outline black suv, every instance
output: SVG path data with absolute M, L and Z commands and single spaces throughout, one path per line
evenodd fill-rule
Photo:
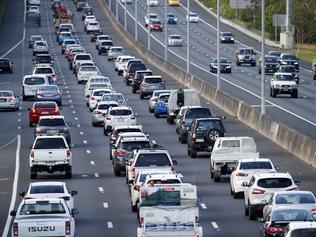
M 33 63 L 36 64 L 51 64 L 53 67 L 54 62 L 54 58 L 49 55 L 51 54 L 38 54 L 34 56 L 33 59 Z
M 265 58 L 265 73 L 268 74 L 273 74 L 278 71 L 279 66 L 279 62 L 278 58 L 274 56 L 270 56 L 266 55 Z M 258 61 L 258 71 L 260 75 L 262 72 L 262 57 L 261 55 Z
M 188 131 L 194 119 L 205 118 L 211 118 L 212 116 L 212 114 L 209 108 L 205 107 L 201 107 L 199 106 L 197 107 L 192 107 L 185 110 L 184 114 L 180 117 L 178 133 L 179 133 L 179 142 L 184 143 L 187 141 Z
M 13 73 L 13 64 L 10 59 L 6 58 L 0 58 L 0 73 L 6 71 L 6 72 Z
M 296 67 L 298 70 L 299 68 L 299 59 L 294 55 L 283 53 L 282 53 L 279 60 L 281 66 L 282 65 L 292 65 Z
M 236 64 L 237 66 L 241 66 L 243 64 L 251 64 L 252 67 L 255 67 L 256 65 L 256 54 L 252 48 L 241 48 L 237 51 L 236 52 Z
M 192 123 L 188 135 L 187 142 L 188 140 L 187 149 L 188 155 L 192 158 L 196 158 L 198 152 L 211 152 L 216 139 L 219 137 L 225 136 L 226 132 L 221 118 L 217 117 L 207 118 L 195 119 Z
M 142 83 L 144 76 L 149 76 L 153 75 L 152 71 L 150 70 L 138 70 L 140 71 L 136 71 L 133 79 L 132 80 L 132 93 L 136 94 L 135 93 L 140 89 L 140 84 Z
M 143 70 L 147 70 L 146 65 L 142 62 L 134 62 L 130 64 L 129 65 L 127 69 L 127 72 L 124 78 L 125 80 L 126 85 L 129 86 L 131 82 L 133 77 L 134 77 L 136 71 Z
M 107 53 L 111 46 L 112 48 L 113 44 L 112 40 L 105 40 L 104 42 L 103 40 L 98 48 L 98 54 L 100 55 L 105 53 L 106 55 Z

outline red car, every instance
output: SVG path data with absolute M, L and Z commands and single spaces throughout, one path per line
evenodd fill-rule
M 163 31 L 163 26 L 160 21 L 159 19 L 153 19 L 150 21 L 149 28 L 150 26 L 150 31 Z
M 38 123 L 40 115 L 41 116 L 56 115 L 60 115 L 60 110 L 56 102 L 52 102 L 45 101 L 41 102 L 34 102 L 32 108 L 29 108 L 29 126 L 31 127 Z

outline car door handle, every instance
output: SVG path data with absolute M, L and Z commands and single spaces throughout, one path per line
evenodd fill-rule
M 52 154 L 52 152 L 47 152 L 50 154 Z

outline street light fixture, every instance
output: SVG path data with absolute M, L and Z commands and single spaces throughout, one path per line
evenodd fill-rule
M 190 2 L 191 1 L 187 0 L 187 73 L 191 72 L 190 71 Z
M 262 67 L 261 73 L 262 71 L 261 80 L 261 114 L 265 114 L 265 0 L 262 0 L 262 17 L 261 15 L 262 20 L 261 25 L 262 23 L 262 34 L 261 53 L 262 59 L 261 64 L 262 62 L 261 69 Z
M 164 28 L 165 32 L 165 61 L 167 61 L 168 48 L 166 47 L 168 47 L 167 38 L 168 33 L 167 30 L 168 29 L 167 26 L 168 25 L 167 18 L 167 1 L 169 0 L 165 0 L 165 10 L 164 14 L 165 12 L 164 16 L 165 15 L 164 19 L 165 17 L 164 23 L 165 21 L 165 30 Z
M 124 5 L 125 9 L 124 14 L 124 29 L 127 30 L 127 0 L 124 0 Z
M 220 90 L 221 88 L 220 71 L 220 0 L 217 0 L 217 90 Z
M 148 5 L 147 8 L 148 24 L 147 28 L 148 32 L 148 36 L 147 41 L 148 41 L 147 43 L 149 52 L 151 50 L 150 39 L 151 35 L 150 37 L 150 5 L 148 1 L 147 4 Z
M 138 9 L 136 8 L 138 8 L 137 4 L 138 6 L 138 0 L 135 0 L 135 40 L 138 41 Z

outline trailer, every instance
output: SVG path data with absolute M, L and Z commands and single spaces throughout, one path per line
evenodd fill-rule
M 55 33 L 56 33 L 60 25 L 60 24 L 67 23 L 72 23 L 74 14 L 70 11 L 70 9 L 65 6 L 66 5 L 61 4 L 56 7 L 53 15 L 54 19 L 54 22 L 53 22 L 55 29 Z

